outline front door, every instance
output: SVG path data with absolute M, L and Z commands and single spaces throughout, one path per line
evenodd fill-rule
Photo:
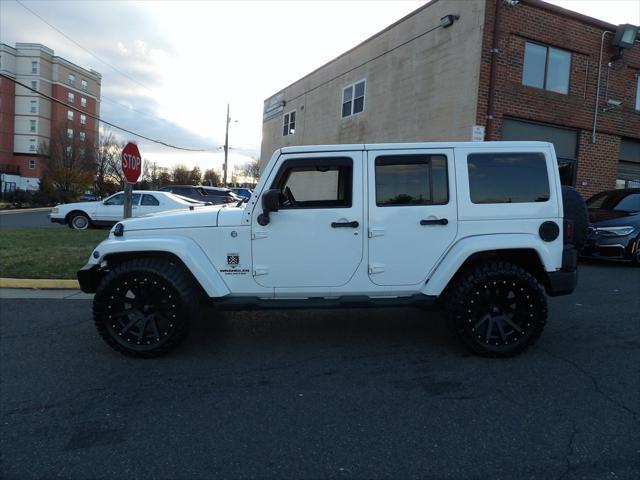
M 368 152 L 369 242 L 369 275 L 372 282 L 378 285 L 414 285 L 424 281 L 437 262 L 454 240 L 457 232 L 457 218 L 453 153 L 452 149 L 430 150 L 374 150 Z
M 252 215 L 252 239 L 253 273 L 257 283 L 266 287 L 286 288 L 305 287 L 335 287 L 347 284 L 363 259 L 363 180 L 362 152 L 326 152 L 321 154 L 306 154 L 283 156 L 267 180 L 266 189 L 278 189 L 281 193 L 281 204 L 279 212 L 271 212 L 269 224 L 260 226 L 256 219 L 261 211 L 259 201 Z

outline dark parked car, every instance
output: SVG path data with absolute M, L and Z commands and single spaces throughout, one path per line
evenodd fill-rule
M 624 260 L 629 260 L 640 267 L 640 188 L 629 188 L 602 192 L 595 195 L 586 201 L 588 209 L 590 224 L 587 241 L 582 253 L 585 256 Z
M 203 202 L 213 204 L 221 204 L 237 202 L 243 199 L 227 188 L 203 186 L 177 185 L 171 185 L 160 188 L 160 191 L 164 191 Z

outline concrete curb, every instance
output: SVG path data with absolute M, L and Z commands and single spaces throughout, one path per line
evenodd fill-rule
M 54 207 L 38 207 L 40 208 L 18 209 L 4 209 L 0 210 L 0 215 L 14 214 L 25 213 L 36 212 L 49 211 Z
M 53 279 L 26 279 L 4 278 L 0 278 L 0 288 L 27 289 L 68 289 L 77 290 L 80 288 L 77 280 Z

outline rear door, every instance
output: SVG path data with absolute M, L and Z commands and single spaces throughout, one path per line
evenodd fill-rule
M 372 282 L 378 285 L 414 285 L 425 281 L 429 273 L 454 240 L 457 232 L 457 216 L 453 149 L 421 150 L 377 150 L 368 151 L 369 251 L 369 275 Z

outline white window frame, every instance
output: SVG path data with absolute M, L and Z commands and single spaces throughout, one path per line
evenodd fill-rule
M 84 142 L 86 137 L 86 133 L 84 131 L 80 131 L 79 134 L 79 140 L 82 142 Z
M 74 74 L 70 73 L 69 72 L 67 80 L 69 84 L 74 85 L 75 83 L 76 78 Z
M 33 113 L 37 113 L 37 100 L 31 100 L 30 103 L 30 112 Z
M 366 109 L 366 90 L 367 92 L 366 78 L 364 78 L 347 85 L 342 88 L 342 94 L 340 106 L 340 117 L 343 119 L 349 118 L 364 113 Z M 363 107 L 361 112 L 354 113 L 354 107 L 356 98 L 355 95 L 355 86 L 361 83 L 364 83 L 364 88 L 362 97 L 363 99 Z M 352 88 L 352 93 L 350 113 L 343 117 L 343 108 L 345 101 L 345 91 Z
M 87 105 L 87 99 L 85 97 L 81 97 L 80 103 L 82 107 L 86 107 Z
M 38 61 L 32 61 L 31 64 L 31 73 L 34 74 L 38 74 L 39 68 L 39 66 Z
M 82 114 L 80 114 L 80 124 L 82 125 L 86 125 L 86 115 Z
M 67 115 L 68 122 L 69 121 L 73 121 L 74 117 L 74 112 L 72 110 L 68 110 Z
M 35 170 L 36 166 L 36 160 L 34 159 L 29 159 L 29 169 L 31 170 Z
M 36 133 L 37 131 L 37 122 L 36 120 L 30 119 L 30 132 L 32 133 Z
M 29 151 L 34 152 L 36 152 L 36 140 L 32 138 L 33 139 L 30 139 Z
M 74 103 L 75 99 L 75 94 L 72 92 L 68 92 L 68 102 Z
M 73 139 L 74 132 L 72 128 L 67 128 L 67 138 L 69 139 Z
M 31 83 L 31 88 L 37 90 L 38 90 L 38 84 L 37 80 L 32 80 Z
M 294 134 L 296 130 L 297 117 L 297 113 L 296 109 L 295 109 L 288 112 L 283 115 L 283 136 L 289 136 Z M 291 120 L 291 116 L 292 112 L 294 114 L 295 118 L 292 123 Z M 293 131 L 290 127 L 293 122 Z M 289 121 L 286 121 L 287 117 Z M 286 133 L 284 132 L 286 128 Z
M 81 82 L 81 87 L 83 90 L 87 90 L 88 86 L 88 82 L 84 79 L 82 79 Z

